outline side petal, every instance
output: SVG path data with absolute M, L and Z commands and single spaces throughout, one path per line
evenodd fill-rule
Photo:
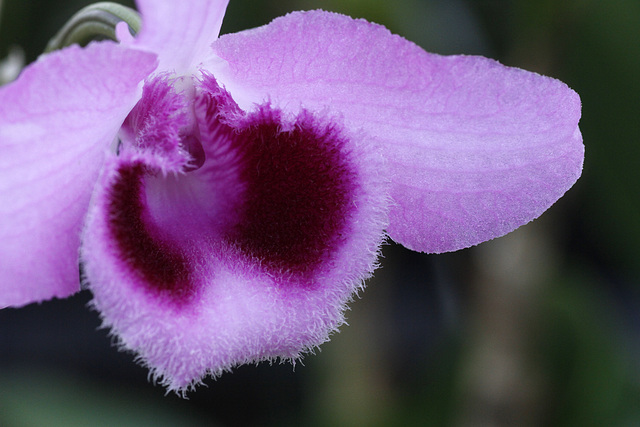
M 214 53 L 223 60 L 206 64 L 244 109 L 252 110 L 253 104 L 268 99 L 276 106 L 294 112 L 302 108 L 317 110 L 327 108 L 341 113 L 350 128 L 362 130 L 381 141 L 391 169 L 393 207 L 388 232 L 393 239 L 414 250 L 433 252 L 457 250 L 505 234 L 537 217 L 567 191 L 581 174 L 584 152 L 578 125 L 581 107 L 578 95 L 561 82 L 529 72 L 504 66 L 487 58 L 467 56 L 445 57 L 429 53 L 378 25 L 332 13 L 314 11 L 290 14 L 260 28 L 223 36 L 213 44 Z
M 210 51 L 210 46 L 218 37 L 227 5 L 229 0 L 188 0 L 177 2 L 162 0 L 137 0 L 137 4 L 142 16 L 142 27 L 134 45 L 158 54 L 159 58 L 159 70 L 181 74 L 186 74 L 189 70 L 193 71 L 199 63 Z
M 65 297 L 79 289 L 78 251 L 83 218 L 87 210 L 91 192 L 102 164 L 104 153 L 113 142 L 119 127 L 138 97 L 138 84 L 155 66 L 155 55 L 125 49 L 112 43 L 96 43 L 84 49 L 73 47 L 44 56 L 24 70 L 18 80 L 0 89 L 0 307 L 18 306 L 55 297 Z
M 166 151 L 136 147 L 122 150 L 119 156 L 109 155 L 95 191 L 83 239 L 82 251 L 88 285 L 94 294 L 94 305 L 123 347 L 133 351 L 170 390 L 183 391 L 209 373 L 215 376 L 238 365 L 279 358 L 294 359 L 328 339 L 328 335 L 342 323 L 345 306 L 373 270 L 386 223 L 387 200 L 379 189 L 385 183 L 379 172 L 381 157 L 363 145 L 361 137 L 345 134 L 337 123 L 306 113 L 289 123 L 267 105 L 254 114 L 244 115 L 217 86 L 212 78 L 206 77 L 193 109 L 198 123 L 193 135 L 202 145 L 207 159 L 198 170 L 167 172 Z M 162 85 L 158 80 L 147 85 Z

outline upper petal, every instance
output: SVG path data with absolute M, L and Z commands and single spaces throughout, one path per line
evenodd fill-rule
M 54 297 L 63 297 L 79 290 L 78 253 L 82 221 L 88 207 L 89 199 L 106 151 L 112 143 L 119 127 L 138 97 L 138 84 L 154 67 L 155 55 L 125 49 L 113 43 L 96 43 L 84 49 L 73 47 L 44 56 L 24 70 L 18 80 L 0 89 L 0 307 L 21 305 Z
M 466 56 L 447 57 L 431 54 L 378 25 L 327 12 L 315 11 L 289 14 L 263 27 L 221 37 L 213 45 L 214 53 L 224 60 L 207 64 L 244 109 L 252 109 L 252 104 L 268 99 L 276 106 L 291 111 L 328 108 L 343 114 L 346 124 L 353 129 L 362 129 L 382 142 L 391 169 L 392 195 L 395 205 L 391 210 L 389 232 L 392 238 L 412 249 L 431 252 L 443 252 L 467 247 L 504 234 L 537 217 L 569 189 L 581 174 L 584 152 L 579 128 L 580 102 L 578 95 L 559 81 L 521 70 L 507 67 L 486 58 Z
M 199 62 L 209 53 L 211 44 L 217 39 L 228 2 L 228 0 L 187 0 L 176 2 L 161 0 L 137 0 L 137 4 L 142 16 L 142 28 L 135 42 L 136 46 L 149 50 L 158 54 L 159 58 L 159 70 L 185 74 L 189 71 L 194 71 Z

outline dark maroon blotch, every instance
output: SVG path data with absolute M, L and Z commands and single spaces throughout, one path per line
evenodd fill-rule
M 178 249 L 171 247 L 170 243 L 160 238 L 153 231 L 153 226 L 149 222 L 144 201 L 145 193 L 144 186 L 145 166 L 141 164 L 120 166 L 119 175 L 110 190 L 109 211 L 109 228 L 117 243 L 122 261 L 144 282 L 148 289 L 161 295 L 170 297 L 172 301 L 182 303 L 186 302 L 194 295 L 194 288 L 190 275 L 189 265 L 185 256 Z
M 241 217 L 232 238 L 245 252 L 261 260 L 263 266 L 283 272 L 298 274 L 312 273 L 327 257 L 345 233 L 346 221 L 355 180 L 344 150 L 344 139 L 333 126 L 318 126 L 310 115 L 303 114 L 292 129 L 282 131 L 279 116 L 266 108 L 260 112 L 258 121 L 239 132 L 242 156 L 241 178 L 247 186 Z

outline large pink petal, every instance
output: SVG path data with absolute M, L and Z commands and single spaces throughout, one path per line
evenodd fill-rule
M 159 70 L 185 74 L 189 71 L 194 71 L 199 62 L 209 53 L 211 44 L 217 39 L 228 2 L 228 0 L 186 0 L 178 2 L 162 0 L 136 0 L 142 16 L 142 28 L 135 42 L 136 46 L 152 51 L 159 55 Z
M 287 15 L 264 27 L 223 36 L 213 44 L 214 52 L 225 61 L 207 64 L 243 108 L 251 109 L 253 103 L 269 99 L 276 106 L 294 112 L 301 109 L 340 111 L 351 129 L 361 129 L 383 142 L 391 171 L 393 206 L 389 231 L 392 238 L 412 249 L 431 252 L 443 252 L 467 247 L 504 234 L 537 217 L 569 189 L 581 174 L 584 150 L 579 130 L 580 102 L 578 95 L 559 81 L 521 70 L 507 67 L 486 58 L 466 56 L 445 57 L 429 53 L 378 25 L 327 12 L 315 11 Z
M 78 251 L 83 218 L 87 210 L 91 193 L 106 151 L 113 142 L 119 127 L 138 97 L 138 84 L 154 67 L 155 55 L 127 50 L 112 43 L 91 44 L 85 49 L 73 47 L 44 56 L 25 70 L 16 82 L 0 89 L 0 307 L 21 305 L 54 297 L 65 297 L 79 289 Z

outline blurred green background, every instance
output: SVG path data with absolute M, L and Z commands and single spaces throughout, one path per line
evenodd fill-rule
M 573 189 L 540 219 L 503 238 L 457 253 L 438 255 L 416 254 L 392 244 L 384 247 L 383 267 L 348 313 L 349 326 L 300 365 L 245 366 L 191 393 L 185 401 L 147 382 L 147 371 L 134 363 L 132 355 L 116 351 L 106 331 L 98 330 L 98 315 L 84 307 L 91 297 L 84 291 L 70 299 L 0 311 L 0 426 L 273 426 L 640 426 L 640 196 L 640 143 L 640 3 L 636 0 L 367 0 L 231 0 L 222 32 L 233 32 L 263 24 L 291 10 L 322 8 L 381 23 L 430 51 L 445 54 L 479 54 L 563 80 L 580 94 L 584 105 L 581 126 L 586 147 L 584 175 Z M 12 45 L 24 48 L 27 62 L 33 61 L 64 22 L 89 1 L 0 0 L 0 58 L 6 57 Z

